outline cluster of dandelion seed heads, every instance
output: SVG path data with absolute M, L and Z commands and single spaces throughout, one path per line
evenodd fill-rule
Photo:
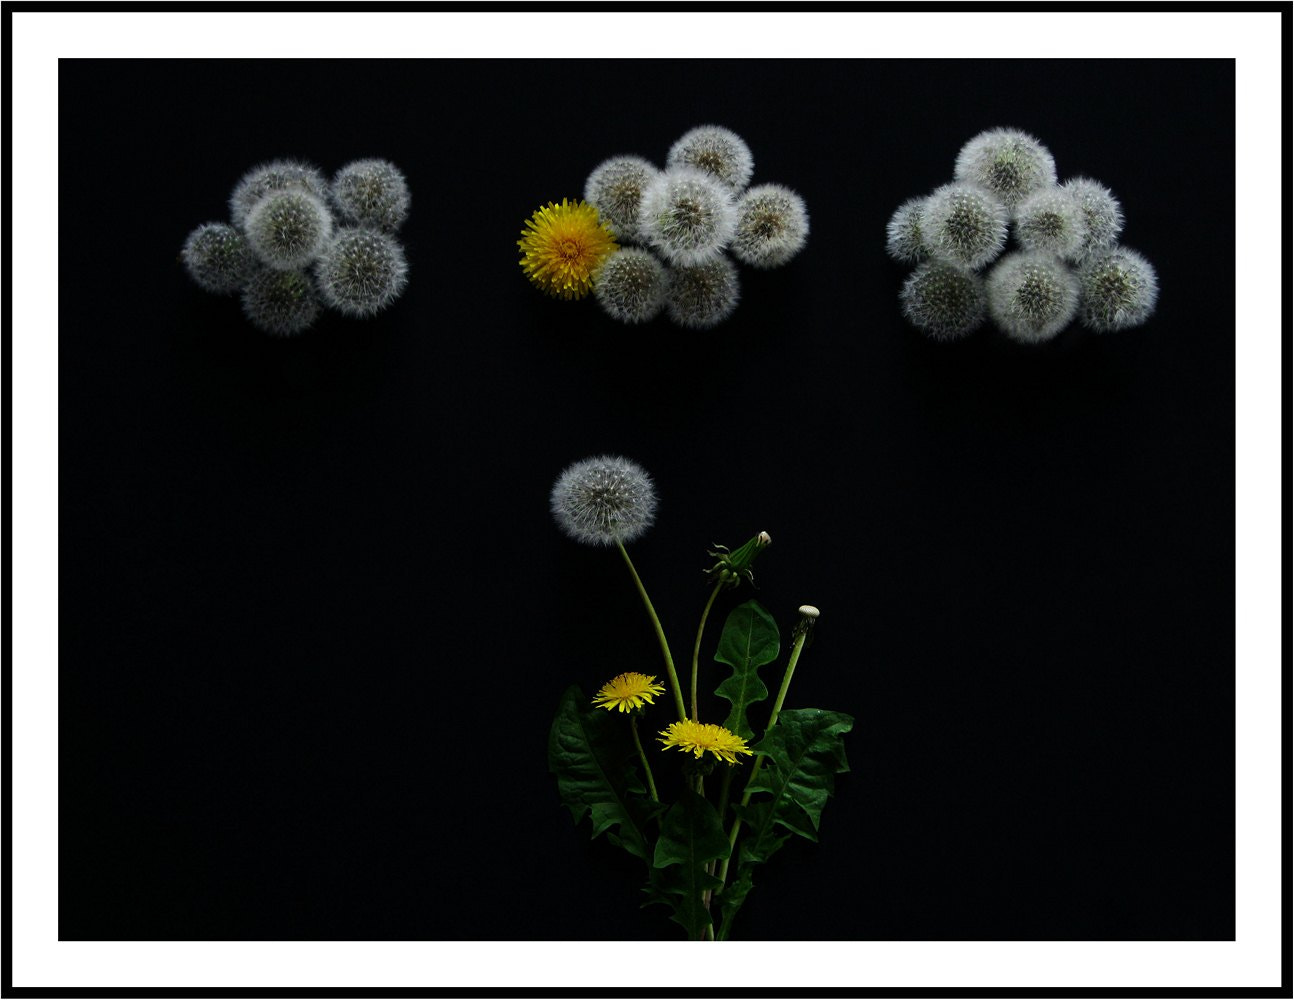
M 998 330 L 1020 343 L 1037 343 L 1054 338 L 1076 318 L 1094 331 L 1118 330 L 1141 324 L 1152 314 L 1159 294 L 1154 268 L 1139 254 L 1116 245 L 1124 224 L 1123 208 L 1108 188 L 1089 177 L 1077 177 L 1058 185 L 1054 157 L 1037 139 L 1017 129 L 998 128 L 981 133 L 965 144 L 956 157 L 953 182 L 901 203 L 886 224 L 886 254 L 900 263 L 919 265 L 903 285 L 899 298 L 904 317 L 933 340 L 953 340 L 970 333 L 987 317 Z M 1001 258 L 1013 233 L 1020 250 Z
M 670 283 L 669 275 L 664 265 L 648 251 L 628 246 L 611 255 L 596 276 L 593 287 L 595 297 L 606 313 L 613 318 L 628 324 L 643 323 L 655 318 L 664 307 Z
M 634 156 L 617 156 L 605 160 L 590 173 L 585 185 L 584 200 L 595 207 L 603 221 L 608 225 L 617 240 L 622 243 L 636 243 L 642 240 L 639 216 L 644 191 L 661 172 L 645 158 Z
M 637 464 L 621 456 L 603 455 L 575 462 L 560 474 L 550 493 L 550 509 L 558 525 L 567 536 L 580 543 L 598 546 L 611 546 L 630 542 L 641 536 L 653 523 L 657 504 L 655 488 L 648 474 Z
M 408 216 L 410 200 L 407 183 L 397 167 L 382 159 L 364 159 L 342 166 L 330 184 L 317 166 L 285 158 L 255 166 L 238 181 L 229 199 L 230 223 L 203 223 L 188 235 L 179 258 L 195 284 L 216 294 L 240 294 L 245 317 L 259 330 L 277 336 L 293 336 L 313 326 L 325 306 L 351 316 L 367 317 L 389 306 L 407 286 L 408 267 L 403 249 L 392 233 Z

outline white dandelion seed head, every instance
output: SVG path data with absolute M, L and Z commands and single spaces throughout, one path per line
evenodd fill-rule
M 927 197 L 925 196 L 908 199 L 898 207 L 887 224 L 886 250 L 889 256 L 900 263 L 919 264 L 929 259 L 930 253 L 922 238 L 921 231 L 921 217 Z
M 923 243 L 933 257 L 971 269 L 981 268 L 998 257 L 1006 243 L 1008 215 L 1001 201 L 984 188 L 969 183 L 954 183 L 940 187 L 924 200 L 918 224 Z
M 689 266 L 676 266 L 670 269 L 669 284 L 666 303 L 667 316 L 676 324 L 690 329 L 707 329 L 717 325 L 732 314 L 739 302 L 740 288 L 737 267 L 726 257 L 721 255 L 703 263 Z
M 330 211 L 321 199 L 304 190 L 291 189 L 272 192 L 257 202 L 246 218 L 245 229 L 247 240 L 254 253 L 269 267 L 285 270 L 300 270 L 317 257 L 332 234 L 333 223 Z
M 632 324 L 647 322 L 659 315 L 664 307 L 669 284 L 668 274 L 663 264 L 648 251 L 634 247 L 625 247 L 610 256 L 593 278 L 593 294 L 607 315 L 621 322 Z
M 981 324 L 985 315 L 985 293 L 982 279 L 970 270 L 943 261 L 933 260 L 922 264 L 907 279 L 900 294 L 902 314 L 916 327 L 932 339 L 939 341 L 955 340 L 968 334 Z
M 1087 238 L 1088 232 L 1087 219 L 1072 191 L 1062 187 L 1048 187 L 1035 192 L 1023 200 L 1016 211 L 1015 230 L 1017 238 L 1025 250 L 1048 253 L 1071 260 L 1079 253 Z
M 353 226 L 368 226 L 392 232 L 399 228 L 407 218 L 410 210 L 411 196 L 405 177 L 395 165 L 383 159 L 369 158 L 354 161 L 342 167 L 333 178 L 330 190 L 334 204 L 342 221 Z
M 1105 332 L 1135 327 L 1145 322 L 1154 311 L 1158 297 L 1158 280 L 1154 267 L 1140 254 L 1122 246 L 1090 256 L 1079 269 L 1079 280 L 1081 291 L 1080 318 L 1084 325 L 1098 332 Z
M 1053 155 L 1035 138 L 1017 129 L 997 128 L 980 133 L 966 143 L 956 157 L 954 176 L 957 181 L 980 185 L 994 193 L 1011 212 L 1027 196 L 1037 190 L 1055 185 L 1057 177 Z
M 261 267 L 252 277 L 242 292 L 242 302 L 244 313 L 252 324 L 263 331 L 278 336 L 290 336 L 300 333 L 313 325 L 321 310 L 319 300 L 309 275 L 302 271 L 292 271 Z
M 408 266 L 401 244 L 389 234 L 374 229 L 349 227 L 339 230 L 320 257 L 315 271 L 320 293 L 326 305 L 350 316 L 364 318 L 374 315 L 392 304 L 403 292 L 408 282 Z
M 619 242 L 637 243 L 642 241 L 639 213 L 644 192 L 651 182 L 662 172 L 646 159 L 637 156 L 625 155 L 610 158 L 595 167 L 587 179 L 584 191 L 584 200 L 597 208 L 600 218 L 608 224 Z
M 1120 203 L 1110 190 L 1099 182 L 1087 177 L 1078 177 L 1065 182 L 1063 189 L 1071 192 L 1083 215 L 1087 225 L 1087 232 L 1083 242 L 1073 259 L 1079 259 L 1112 247 L 1123 229 L 1124 217 Z
M 640 537 L 653 523 L 657 504 L 655 488 L 648 474 L 637 464 L 621 456 L 603 455 L 576 462 L 563 471 L 554 484 L 550 496 L 550 509 L 560 529 L 570 538 L 583 544 L 605 546 L 628 543 Z
M 205 223 L 193 230 L 186 239 L 181 252 L 181 259 L 187 272 L 194 282 L 207 291 L 218 294 L 232 294 L 242 289 L 259 266 L 243 234 L 226 223 Z
M 687 265 L 698 264 L 719 254 L 730 243 L 736 224 L 736 207 L 729 190 L 708 174 L 691 167 L 679 167 L 662 172 L 645 189 L 640 209 L 639 230 L 644 241 L 659 252 L 670 264 Z
M 745 188 L 753 174 L 753 157 L 748 146 L 742 138 L 728 128 L 715 125 L 702 125 L 688 131 L 674 143 L 667 155 L 666 168 L 689 166 L 697 168 L 716 178 L 735 194 Z
M 322 200 L 327 201 L 329 187 L 327 181 L 317 168 L 306 162 L 284 159 L 261 164 L 246 173 L 236 186 L 229 200 L 231 220 L 235 227 L 242 228 L 252 208 L 269 193 L 282 190 L 303 190 Z
M 809 217 L 802 198 L 792 190 L 780 184 L 764 184 L 750 188 L 738 199 L 736 207 L 737 219 L 730 250 L 738 260 L 753 267 L 767 269 L 782 266 L 794 257 L 805 245 L 809 230 Z
M 1070 269 L 1056 257 L 1041 253 L 1020 252 L 1007 255 L 989 273 L 985 281 L 989 315 L 1000 329 L 1011 339 L 1024 343 L 1037 343 L 1052 339 L 1068 325 L 1075 315 L 1079 300 L 1079 281 Z

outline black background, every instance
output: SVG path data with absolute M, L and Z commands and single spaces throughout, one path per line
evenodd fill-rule
M 682 658 L 704 599 L 705 548 L 768 530 L 776 541 L 758 563 L 758 597 L 788 629 L 801 602 L 823 610 L 787 703 L 853 713 L 849 773 L 824 813 L 821 844 L 792 844 L 760 875 L 737 936 L 817 939 L 1213 939 L 1234 937 L 1234 74 L 1231 62 L 515 62 L 96 62 L 60 61 L 60 934 L 62 938 L 676 938 L 664 909 L 638 910 L 639 863 L 571 824 L 545 766 L 546 727 L 566 685 L 592 690 L 619 670 L 661 671 L 653 636 L 617 556 L 567 542 L 549 520 L 547 490 L 566 463 L 603 451 L 629 455 L 654 474 L 661 499 L 658 525 L 630 549 Z M 1005 124 L 1036 133 L 1054 152 L 1061 177 L 1093 175 L 1119 194 L 1127 217 L 1124 240 L 1158 267 L 1162 304 L 1145 328 L 1097 337 L 1076 326 L 1043 348 L 1018 348 L 986 328 L 961 344 L 933 345 L 901 321 L 895 296 L 907 271 L 884 257 L 884 224 L 899 202 L 950 180 L 956 150 L 977 131 Z M 520 224 L 543 201 L 580 196 L 588 170 L 610 154 L 639 153 L 658 163 L 681 132 L 704 121 L 729 125 L 751 144 L 757 182 L 784 182 L 804 195 L 813 223 L 807 250 L 784 270 L 743 273 L 743 302 L 730 321 L 707 333 L 613 324 L 594 303 L 549 301 L 528 285 L 516 264 Z M 332 315 L 298 340 L 266 339 L 243 322 L 236 300 L 209 296 L 185 279 L 176 253 L 195 224 L 225 219 L 227 194 L 247 167 L 280 155 L 311 159 L 329 173 L 357 156 L 385 156 L 407 172 L 415 205 L 404 231 L 412 284 L 394 309 L 367 323 Z

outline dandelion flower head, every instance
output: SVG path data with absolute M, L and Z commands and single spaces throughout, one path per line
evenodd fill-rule
M 666 687 L 656 683 L 656 677 L 634 672 L 627 672 L 618 675 L 602 686 L 593 699 L 594 704 L 609 711 L 616 709 L 622 712 L 627 712 L 640 707 L 645 704 L 653 704 L 655 696 L 664 693 Z
M 518 244 L 522 252 L 520 263 L 531 283 L 550 296 L 569 300 L 582 298 L 590 292 L 593 278 L 607 257 L 619 248 L 610 230 L 600 219 L 596 207 L 582 201 L 569 202 L 565 197 L 560 205 L 551 202 L 535 211 L 526 223 Z
M 604 455 L 575 462 L 558 477 L 550 496 L 550 508 L 559 528 L 572 539 L 583 544 L 612 546 L 629 542 L 641 536 L 653 523 L 657 501 L 654 485 L 646 472 L 635 463 L 621 456 Z
M 710 752 L 717 758 L 731 764 L 737 764 L 737 754 L 753 755 L 744 739 L 723 727 L 713 724 L 705 724 L 692 720 L 684 720 L 673 723 L 661 733 L 661 742 L 665 748 L 676 747 L 685 752 L 691 752 L 698 760 L 706 752 Z

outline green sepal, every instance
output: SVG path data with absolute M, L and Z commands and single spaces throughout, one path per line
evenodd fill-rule
M 758 675 L 758 668 L 776 660 L 780 652 L 780 635 L 775 620 L 758 602 L 752 599 L 734 608 L 728 616 L 718 643 L 715 660 L 732 668 L 733 674 L 721 683 L 715 693 L 733 704 L 723 726 L 748 741 L 755 735 L 746 718 L 748 706 L 768 698 L 768 689 Z
M 704 798 L 689 789 L 684 789 L 679 800 L 664 816 L 653 859 L 653 870 L 648 884 L 649 901 L 666 903 L 674 908 L 673 920 L 683 926 L 690 939 L 700 939 L 712 922 L 709 911 L 702 903 L 702 892 L 721 888 L 720 879 L 706 872 L 707 863 L 729 857 L 730 846 L 716 809 Z

